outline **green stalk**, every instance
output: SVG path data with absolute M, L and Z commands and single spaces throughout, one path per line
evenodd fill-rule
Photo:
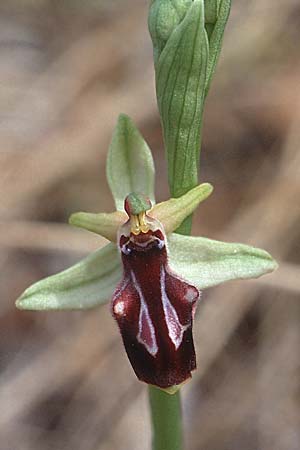
M 162 13 L 163 24 L 167 17 L 172 15 L 173 3 L 166 1 L 152 1 L 149 16 L 149 28 L 154 46 L 154 58 L 156 73 L 156 91 L 159 109 L 161 117 L 168 164 L 168 176 L 169 188 L 172 196 L 178 197 L 197 184 L 198 173 L 197 169 L 200 149 L 200 130 L 198 118 L 202 116 L 204 96 L 204 90 L 196 92 L 194 84 L 192 88 L 192 98 L 200 96 L 203 100 L 192 105 L 193 115 L 196 124 L 192 119 L 183 132 L 181 120 L 187 113 L 191 103 L 188 99 L 189 89 L 182 87 L 188 84 L 188 80 L 191 76 L 181 81 L 179 86 L 172 87 L 172 96 L 167 98 L 164 104 L 165 93 L 170 89 L 167 84 L 173 80 L 168 74 L 172 72 L 175 78 L 183 66 L 191 67 L 194 59 L 193 52 L 182 52 L 180 60 L 176 62 L 177 42 L 167 53 L 165 64 L 160 57 L 163 47 L 166 43 L 162 41 L 158 31 L 160 14 Z M 152 450 L 183 450 L 183 438 L 180 391 L 172 395 L 154 387 L 149 386 L 149 395 L 152 423 Z M 195 20 L 189 19 L 192 23 L 191 30 L 183 30 L 186 42 L 193 42 L 201 21 L 204 31 L 204 8 L 200 6 L 198 13 L 199 23 Z M 202 78 L 202 85 L 205 81 L 206 71 L 206 53 L 200 51 L 198 57 L 200 66 L 193 69 L 199 72 L 196 85 L 200 86 L 198 77 Z M 192 215 L 182 223 L 176 231 L 181 234 L 191 235 Z M 169 127 L 169 114 L 173 114 L 172 127 Z M 183 142 L 179 142 L 179 130 L 184 137 Z M 185 88 L 187 92 L 182 99 L 180 95 Z M 189 53 L 187 60 L 183 60 L 185 53 Z M 160 71 L 159 66 L 166 66 Z M 202 40 L 200 31 L 198 39 Z M 166 5 L 169 10 L 163 11 Z M 185 7 L 183 2 L 182 15 Z M 182 145 L 181 151 L 176 150 Z M 169 59 L 173 52 L 173 58 Z M 175 101 L 179 97 L 179 102 Z
M 205 101 L 221 48 L 223 35 L 230 9 L 230 0 L 151 0 L 148 20 L 149 30 L 153 44 L 157 102 L 161 118 L 165 147 L 167 156 L 169 187 L 172 197 L 179 197 L 197 185 L 203 110 Z M 149 387 L 153 434 L 153 450 L 182 450 L 182 429 L 179 391 L 173 396 L 153 387 Z M 175 232 L 190 236 L 193 216 L 189 216 Z
M 181 450 L 183 437 L 182 434 L 181 406 L 180 393 L 179 391 L 173 395 L 168 394 L 161 390 L 152 386 L 149 386 L 149 396 L 152 421 L 152 431 L 153 435 L 152 440 L 152 446 L 153 450 Z

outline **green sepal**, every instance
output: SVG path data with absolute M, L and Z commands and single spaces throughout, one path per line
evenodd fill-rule
M 83 212 L 78 212 L 71 215 L 69 219 L 69 223 L 77 227 L 82 228 L 100 235 L 104 237 L 112 242 L 117 242 L 117 233 L 120 226 L 124 224 L 128 219 L 127 214 L 120 211 L 118 211 L 111 213 L 100 213 L 96 214 Z
M 178 197 L 197 185 L 198 164 L 200 148 L 200 137 L 203 107 L 206 82 L 206 74 L 208 55 L 208 41 L 205 29 L 203 0 L 194 0 L 196 1 L 175 2 L 175 6 L 180 3 L 185 16 L 181 20 L 181 13 L 168 23 L 167 14 L 156 6 L 159 2 L 154 2 L 150 9 L 149 18 L 149 31 L 152 36 L 156 61 L 155 67 L 157 100 L 162 122 L 164 139 L 167 154 L 169 181 L 172 197 Z M 160 2 L 171 10 L 172 1 Z
M 273 271 L 277 268 L 277 264 L 270 254 L 261 249 L 242 244 L 222 242 L 201 237 L 192 237 L 179 235 L 174 233 L 170 235 L 168 241 L 170 261 L 170 265 L 174 271 L 199 289 L 203 289 L 221 284 L 221 283 L 232 280 L 256 278 Z
M 214 74 L 221 50 L 223 37 L 225 29 L 228 19 L 230 11 L 231 5 L 231 0 L 207 0 L 205 3 L 205 9 L 208 15 L 206 27 L 209 39 L 209 55 L 207 69 L 206 85 L 205 92 L 205 96 L 208 93 L 212 79 Z M 207 10 L 208 6 L 209 4 L 209 10 Z M 216 16 L 216 11 L 217 13 L 217 19 Z
M 196 209 L 200 202 L 204 201 L 213 191 L 212 185 L 208 183 L 204 183 L 192 189 L 182 196 L 178 198 L 173 198 L 155 205 L 149 213 L 149 215 L 160 221 L 163 225 L 166 233 L 168 234 L 177 229 L 186 218 Z
M 133 122 L 128 116 L 121 114 L 118 119 L 109 149 L 107 160 L 106 172 L 108 183 L 115 201 L 116 209 L 120 211 L 124 211 L 124 198 L 131 192 L 143 193 L 155 204 L 154 195 L 154 165 L 151 152 L 147 144 Z
M 71 267 L 59 273 L 44 279 L 34 284 L 25 290 L 16 302 L 17 308 L 31 310 L 80 310 L 95 307 L 107 302 L 111 297 L 115 289 L 117 283 L 121 278 L 121 267 L 119 254 L 116 245 L 112 244 L 108 245 L 94 252 L 78 263 Z

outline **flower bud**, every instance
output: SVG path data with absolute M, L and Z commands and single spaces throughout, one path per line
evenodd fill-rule
M 172 33 L 183 19 L 193 0 L 177 0 L 173 1 L 169 0 L 154 0 L 150 7 L 148 23 L 149 31 L 153 42 L 154 52 L 154 62 L 156 62 Z
M 205 26 L 203 0 L 154 0 L 149 10 L 149 29 L 153 43 L 156 83 L 157 101 L 162 122 L 164 141 L 167 155 L 170 190 L 173 197 L 179 197 L 197 185 L 198 176 L 198 166 L 200 146 L 200 135 L 203 105 L 205 94 L 208 56 L 208 41 Z
M 204 104 L 215 69 L 221 48 L 223 36 L 230 9 L 230 0 L 154 0 L 150 6 L 148 23 L 153 45 L 157 101 L 162 124 L 164 141 L 167 156 L 169 183 L 172 197 L 179 197 L 197 185 L 198 179 L 198 170 L 201 140 L 202 119 Z

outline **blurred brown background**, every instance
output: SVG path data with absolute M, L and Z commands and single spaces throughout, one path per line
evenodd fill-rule
M 153 149 L 157 173 L 157 200 L 167 199 L 168 192 L 160 126 L 155 101 L 151 45 L 146 26 L 148 1 L 134 0 L 63 0 L 14 0 L 0 5 L 0 138 L 1 198 L 0 267 L 1 291 L 0 314 L 0 450 L 150 450 L 150 429 L 145 386 L 137 382 L 126 358 L 117 329 L 106 306 L 90 312 L 48 313 L 19 312 L 14 308 L 14 300 L 31 283 L 68 266 L 102 244 L 97 236 L 66 226 L 69 213 L 79 210 L 111 211 L 113 204 L 105 178 L 105 159 L 113 127 L 120 112 L 130 114 Z M 300 5 L 298 0 L 234 0 L 224 43 L 224 49 L 206 106 L 200 180 L 212 182 L 216 188 L 213 196 L 200 206 L 194 221 L 194 233 L 222 240 L 246 242 L 267 249 L 281 263 L 278 271 L 257 281 L 233 282 L 204 292 L 195 326 L 198 368 L 192 380 L 183 390 L 187 450 L 300 450 L 299 378 L 300 310 L 299 228 L 300 208 Z

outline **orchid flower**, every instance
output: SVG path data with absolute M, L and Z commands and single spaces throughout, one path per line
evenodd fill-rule
M 266 251 L 247 245 L 221 242 L 202 237 L 184 236 L 173 232 L 212 192 L 212 187 L 208 182 L 195 187 L 179 198 L 173 198 L 155 205 L 154 190 L 154 165 L 150 149 L 133 123 L 126 115 L 120 115 L 109 150 L 107 162 L 107 178 L 116 206 L 116 212 L 93 214 L 82 212 L 73 214 L 70 218 L 70 223 L 103 236 L 112 242 L 88 256 L 67 270 L 39 281 L 27 289 L 16 302 L 17 308 L 33 310 L 59 310 L 84 309 L 95 307 L 111 300 L 111 310 L 120 330 L 128 357 L 137 376 L 142 381 L 154 385 L 171 393 L 176 392 L 180 385 L 191 377 L 191 372 L 197 367 L 192 334 L 192 325 L 196 306 L 199 300 L 200 291 L 230 280 L 256 278 L 276 269 L 277 264 Z

